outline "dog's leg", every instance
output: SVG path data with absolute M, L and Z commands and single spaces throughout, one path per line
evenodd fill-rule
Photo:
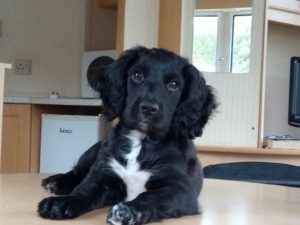
M 62 174 L 58 174 L 54 175 L 42 180 L 42 187 L 48 191 L 48 192 L 53 193 L 57 195 L 62 195 L 71 193 L 74 188 L 79 184 L 88 173 L 97 156 L 97 154 L 101 146 L 101 142 L 98 142 L 86 151 L 80 158 L 77 163 L 72 170 L 66 173 Z
M 63 196 L 51 197 L 46 198 L 39 203 L 38 208 L 38 212 L 41 216 L 45 218 L 56 219 L 68 219 L 77 217 L 82 214 L 93 209 L 102 207 L 106 205 L 112 205 L 118 202 L 123 201 L 126 195 L 126 189 L 125 185 L 122 180 L 115 175 L 106 170 L 103 166 L 96 164 L 91 169 L 89 173 L 79 185 L 68 195 Z
M 158 221 L 158 220 L 166 218 L 178 217 L 186 215 L 190 215 L 199 213 L 198 206 L 197 197 L 197 192 L 192 185 L 187 185 L 186 181 L 181 183 L 175 182 L 168 182 L 169 184 L 162 186 L 158 189 L 152 190 L 147 191 L 141 194 L 135 199 L 131 201 L 119 203 L 113 206 L 108 215 L 107 222 L 113 225 L 123 225 L 127 224 L 134 225 L 138 225 L 150 222 Z M 170 178 L 170 177 L 166 179 L 176 180 L 176 178 Z M 162 180 L 157 182 L 165 183 L 167 182 Z

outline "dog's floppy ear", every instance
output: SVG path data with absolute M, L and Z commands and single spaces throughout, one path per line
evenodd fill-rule
M 128 68 L 132 65 L 140 50 L 136 48 L 125 51 L 116 61 L 105 67 L 100 69 L 97 73 L 89 79 L 89 83 L 91 87 L 99 93 L 103 104 L 103 112 L 108 120 L 112 120 L 120 116 L 125 106 L 126 92 L 127 72 Z
M 175 131 L 179 132 L 179 134 L 186 136 L 192 139 L 196 137 L 201 136 L 204 127 L 208 121 L 213 112 L 217 106 L 216 100 L 211 87 L 207 85 L 201 73 L 193 65 L 189 64 L 183 68 L 183 76 L 185 80 L 185 84 L 182 96 L 180 101 L 177 107 L 177 109 L 173 118 L 173 127 Z

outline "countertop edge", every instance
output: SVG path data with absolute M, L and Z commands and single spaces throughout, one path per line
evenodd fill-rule
M 43 97 L 4 97 L 3 99 L 3 103 L 25 104 L 33 104 L 52 105 L 61 105 L 80 106 L 101 106 L 103 102 L 99 99 L 77 98 L 58 98 L 54 99 Z

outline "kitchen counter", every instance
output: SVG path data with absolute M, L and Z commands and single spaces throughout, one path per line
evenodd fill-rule
M 173 219 L 166 219 L 161 222 L 151 224 L 164 225 L 181 225 L 185 224 L 192 225 L 245 225 L 249 224 L 262 225 L 299 225 L 300 217 L 299 211 L 300 207 L 300 189 L 280 186 L 221 180 L 205 179 L 203 190 L 199 199 L 203 214 Z M 57 224 L 88 225 L 98 225 L 105 224 L 108 208 L 99 209 L 85 214 L 76 219 L 60 221 L 48 220 L 40 218 L 36 211 L 38 202 L 49 195 L 40 186 L 41 179 L 46 176 L 35 174 L 23 174 L 3 175 L 0 175 L 0 224 L 6 225 L 18 225 L 22 224 L 31 225 L 53 225 Z
M 4 97 L 4 103 L 24 104 L 51 105 L 60 105 L 79 106 L 101 106 L 102 102 L 100 99 L 77 98 L 63 98 L 59 97 L 55 99 L 52 99 L 48 97 L 28 97 L 24 96 L 26 97 Z
M 13 173 L 16 172 L 26 173 L 30 172 L 35 173 L 39 171 L 40 152 L 41 140 L 42 114 L 80 115 L 95 116 L 102 113 L 101 100 L 97 99 L 86 99 L 64 98 L 59 98 L 55 99 L 36 97 L 4 97 L 3 124 L 3 140 L 4 138 L 2 149 L 2 159 L 5 163 L 1 164 L 2 171 Z

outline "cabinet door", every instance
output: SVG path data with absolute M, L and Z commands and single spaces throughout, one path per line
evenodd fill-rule
M 31 106 L 28 104 L 4 104 L 3 113 L 3 121 L 2 142 L 1 173 L 24 173 L 29 172 L 30 166 L 30 138 L 31 110 Z

